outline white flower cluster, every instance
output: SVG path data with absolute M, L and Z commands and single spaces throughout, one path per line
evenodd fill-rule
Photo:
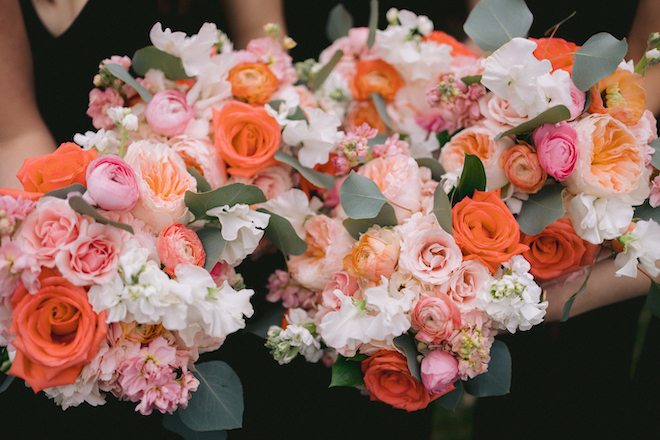
M 304 309 L 292 309 L 287 312 L 286 318 L 289 325 L 284 329 L 278 326 L 271 326 L 268 331 L 268 338 L 265 346 L 271 349 L 271 353 L 280 365 L 287 364 L 293 360 L 298 354 L 302 354 L 308 362 L 316 363 L 324 355 L 320 343 L 321 336 L 316 333 L 316 327 L 311 317 L 308 317 Z

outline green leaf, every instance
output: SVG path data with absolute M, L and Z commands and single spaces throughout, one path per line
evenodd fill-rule
M 582 47 L 574 54 L 574 63 L 571 77 L 576 87 L 583 91 L 589 90 L 594 84 L 612 74 L 623 59 L 627 51 L 627 44 L 625 39 L 619 40 L 610 34 L 603 32 L 594 35 L 586 41 Z
M 80 214 L 90 216 L 97 222 L 103 224 L 108 224 L 129 232 L 132 234 L 134 233 L 133 229 L 130 225 L 119 222 L 113 221 L 102 215 L 93 207 L 86 202 L 81 196 L 72 196 L 68 201 L 71 208 Z
M 296 109 L 293 114 L 287 117 L 287 119 L 294 121 L 299 120 L 307 122 L 309 125 L 309 121 L 303 109 L 298 106 L 297 105 Z
M 340 189 L 340 201 L 345 212 L 349 218 L 356 219 L 368 219 L 375 218 L 379 213 L 382 207 L 387 201 L 376 184 L 370 179 L 351 171 L 343 183 Z
M 130 85 L 137 91 L 144 101 L 146 103 L 151 102 L 152 96 L 150 92 L 136 81 L 123 67 L 117 64 L 109 63 L 104 65 L 114 76 L 121 80 Z
M 194 431 L 187 426 L 182 422 L 178 412 L 171 414 L 164 414 L 162 423 L 165 428 L 177 434 L 178 434 L 186 440 L 226 440 L 227 436 L 227 432 L 225 430 L 215 431 Z
M 450 135 L 447 130 L 442 131 L 436 134 L 436 137 L 439 143 L 439 147 L 442 148 L 446 143 L 450 141 L 450 140 L 453 135 Z
M 238 204 L 245 204 L 250 205 L 258 203 L 262 203 L 267 200 L 262 191 L 257 187 L 253 185 L 246 185 L 242 183 L 235 183 L 215 189 L 209 192 L 200 193 L 196 193 L 189 191 L 185 192 L 184 200 L 186 205 L 194 215 L 196 220 L 206 215 L 207 211 L 213 208 L 226 205 L 231 206 Z
M 655 167 L 656 169 L 660 169 L 660 138 L 657 139 L 649 143 L 650 146 L 654 148 L 655 152 L 652 156 L 651 165 Z
M 0 393 L 6 391 L 13 382 L 15 378 L 15 376 L 7 375 L 5 379 L 0 386 Z
M 198 364 L 194 373 L 195 377 L 200 381 L 199 387 L 190 400 L 186 409 L 179 408 L 177 412 L 185 425 L 194 431 L 213 431 L 242 428 L 242 418 L 244 406 L 242 385 L 239 378 L 229 365 L 221 361 L 211 361 L 204 363 Z
M 377 28 L 378 22 L 378 0 L 370 0 L 370 11 L 369 22 L 368 29 L 369 27 L 369 32 L 367 40 L 367 46 L 370 50 L 372 48 L 375 42 Z
M 187 171 L 196 179 L 197 183 L 197 188 L 198 192 L 208 192 L 212 190 L 211 186 L 205 178 L 198 172 L 196 168 L 190 166 Z
M 569 318 L 570 310 L 575 299 L 581 295 L 585 292 L 587 287 L 587 283 L 592 272 L 595 266 L 593 264 L 589 270 L 589 271 L 585 280 L 579 290 L 568 299 L 564 305 L 563 310 L 561 322 L 566 322 Z
M 532 119 L 518 126 L 504 132 L 498 134 L 494 139 L 496 141 L 505 136 L 515 134 L 530 133 L 540 126 L 547 124 L 555 124 L 570 118 L 570 111 L 565 105 L 559 105 L 550 108 Z
M 278 161 L 289 165 L 299 172 L 303 177 L 315 186 L 331 190 L 334 186 L 335 182 L 335 178 L 328 174 L 322 173 L 304 166 L 294 157 L 280 151 L 277 151 L 273 157 Z
M 646 305 L 655 316 L 660 317 L 660 288 L 656 282 L 652 282 L 647 298 Z
M 499 340 L 495 340 L 491 348 L 490 353 L 491 359 L 488 366 L 488 371 L 464 382 L 464 389 L 470 394 L 477 397 L 500 396 L 509 393 L 511 382 L 511 364 L 512 366 L 511 356 L 507 346 Z
M 650 206 L 648 198 L 642 205 L 635 207 L 634 214 L 634 218 L 639 220 L 643 220 L 647 221 L 652 220 L 660 224 L 660 207 L 654 208 Z
M 449 410 L 453 411 L 457 406 L 462 396 L 463 392 L 463 385 L 462 381 L 458 380 L 453 385 L 457 388 L 440 397 L 433 402 Z
M 332 365 L 332 375 L 329 387 L 340 386 L 356 387 L 364 384 L 362 371 L 359 363 L 347 361 L 343 356 L 339 355 L 336 362 Z
M 328 40 L 332 42 L 339 38 L 348 36 L 350 30 L 353 26 L 353 16 L 344 8 L 343 4 L 339 3 L 331 9 L 326 24 L 325 33 Z
M 320 89 L 323 84 L 334 68 L 340 61 L 344 54 L 342 50 L 337 50 L 327 64 L 321 68 L 315 76 L 312 82 L 312 91 L 315 92 Z
M 484 191 L 486 186 L 486 177 L 483 165 L 480 159 L 474 155 L 465 154 L 464 165 L 453 200 L 454 205 L 461 201 L 465 197 L 472 197 L 475 190 Z
M 270 218 L 263 237 L 274 245 L 285 255 L 302 255 L 307 249 L 307 243 L 298 236 L 291 224 L 287 219 L 271 212 L 265 209 L 258 209 L 258 211 L 269 214 Z
M 181 79 L 187 79 L 191 78 L 185 72 L 182 62 L 180 58 L 160 50 L 153 46 L 148 46 L 138 50 L 134 54 L 132 61 L 132 68 L 139 76 L 144 76 L 149 69 L 155 69 L 163 71 L 166 78 L 175 81 Z
M 203 246 L 206 256 L 204 268 L 210 273 L 218 262 L 219 262 L 223 251 L 226 245 L 226 241 L 222 236 L 221 229 L 216 227 L 208 227 L 200 229 L 196 232 Z
M 483 75 L 472 75 L 470 76 L 466 76 L 460 79 L 466 86 L 468 86 L 475 83 L 480 83 L 482 76 Z
M 379 115 L 388 128 L 394 130 L 393 124 L 388 114 L 387 113 L 385 100 L 381 94 L 377 93 L 371 93 L 369 96 L 374 104 Z
M 411 375 L 421 383 L 420 364 L 416 357 L 420 354 L 419 353 L 416 346 L 415 339 L 410 335 L 406 333 L 393 339 L 393 342 L 396 347 L 404 351 Z
M 472 10 L 463 27 L 464 31 L 475 43 L 481 49 L 491 53 L 515 37 L 525 37 L 530 28 L 533 21 L 533 16 L 523 0 L 481 0 Z
M 452 210 L 451 204 L 447 195 L 443 190 L 442 185 L 438 184 L 434 193 L 434 203 L 433 212 L 443 230 L 452 235 Z
M 262 338 L 266 340 L 268 329 L 273 325 L 281 326 L 283 316 L 287 309 L 279 304 L 277 304 L 264 315 L 256 321 L 249 320 L 244 330 Z
M 62 199 L 66 199 L 68 194 L 72 192 L 78 192 L 83 195 L 87 190 L 84 185 L 77 183 L 72 184 L 66 187 L 53 190 L 45 194 L 44 196 L 48 196 L 55 197 Z
M 354 219 L 348 218 L 343 221 L 344 226 L 352 237 L 357 240 L 360 238 L 360 235 L 376 225 L 383 227 L 392 226 L 396 226 L 398 223 L 392 206 L 385 202 L 382 207 L 377 216 L 373 218 L 361 219 Z
M 642 353 L 646 338 L 646 336 L 650 322 L 653 316 L 653 312 L 648 308 L 648 296 L 647 299 L 647 307 L 643 307 L 640 313 L 638 320 L 636 333 L 632 351 L 631 368 L 630 377 L 633 378 L 640 358 Z
M 426 167 L 430 169 L 432 175 L 432 179 L 436 181 L 440 181 L 443 174 L 445 174 L 445 171 L 441 164 L 435 159 L 431 158 L 416 158 L 415 160 L 420 167 Z
M 528 235 L 538 235 L 549 225 L 563 216 L 564 212 L 562 191 L 566 188 L 559 184 L 545 185 L 540 191 L 535 194 L 530 194 L 529 199 L 523 202 L 520 213 L 517 217 L 518 223 L 522 232 Z

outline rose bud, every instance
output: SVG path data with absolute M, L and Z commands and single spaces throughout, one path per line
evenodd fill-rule
M 145 115 L 147 122 L 155 133 L 169 137 L 183 134 L 190 120 L 194 118 L 194 109 L 186 103 L 186 95 L 182 92 L 175 90 L 165 90 L 155 94 L 152 99 L 147 105 L 145 109 Z
M 580 151 L 577 147 L 578 136 L 576 130 L 571 126 L 567 124 L 559 124 L 556 126 L 552 124 L 545 124 L 534 131 L 533 136 L 536 147 L 539 162 L 545 171 L 550 175 L 560 181 L 564 180 L 571 174 L 580 155 Z
M 188 264 L 203 267 L 206 257 L 203 246 L 199 238 L 195 232 L 178 223 L 175 223 L 161 230 L 158 236 L 156 245 L 159 258 L 165 267 L 164 271 L 174 277 L 174 270 L 180 264 Z
M 449 391 L 455 381 L 459 378 L 458 361 L 450 354 L 441 350 L 436 349 L 423 358 L 421 365 L 421 374 L 422 382 L 427 391 L 432 395 L 443 394 Z
M 133 208 L 139 197 L 139 190 L 136 176 L 132 168 L 119 156 L 108 154 L 97 158 L 90 163 L 86 171 L 87 191 L 83 196 L 87 201 L 109 211 L 128 211 Z

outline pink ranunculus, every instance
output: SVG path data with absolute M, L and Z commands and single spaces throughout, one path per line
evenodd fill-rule
M 175 268 L 180 264 L 188 264 L 203 267 L 205 261 L 206 255 L 201 241 L 195 232 L 181 224 L 175 223 L 161 230 L 158 236 L 157 243 L 158 256 L 165 267 L 164 271 L 174 277 Z
M 121 157 L 111 154 L 106 154 L 95 159 L 88 165 L 86 173 L 87 187 L 87 191 L 83 197 L 89 202 L 96 205 L 105 210 L 127 211 L 133 208 L 139 197 L 139 192 L 136 175 L 130 166 Z
M 118 106 L 124 106 L 124 100 L 114 88 L 106 88 L 104 91 L 94 87 L 89 94 L 89 104 L 86 114 L 92 118 L 92 123 L 95 128 L 109 130 L 115 127 L 115 123 L 107 115 L 107 109 Z
M 533 134 L 534 141 L 537 151 L 538 159 L 540 164 L 547 173 L 560 181 L 565 180 L 572 172 L 580 156 L 580 150 L 578 147 L 578 136 L 576 131 L 570 124 L 560 124 L 555 125 L 551 124 L 546 124 L 536 129 Z
M 147 105 L 145 109 L 145 115 L 147 122 L 154 132 L 169 137 L 182 134 L 185 130 L 190 120 L 194 118 L 194 109 L 186 103 L 186 94 L 177 90 L 165 90 L 155 94 L 152 99 Z
M 448 338 L 456 328 L 461 327 L 461 315 L 459 310 L 447 295 L 436 291 L 433 296 L 422 295 L 421 300 L 417 302 L 413 312 L 411 321 L 413 329 L 418 330 L 416 337 L 419 340 L 428 343 L 438 343 Z
M 458 362 L 456 358 L 450 354 L 437 348 L 424 357 L 421 363 L 421 373 L 422 383 L 430 394 L 442 394 L 446 392 L 459 377 Z
M 193 167 L 200 173 L 211 186 L 214 190 L 223 185 L 227 182 L 227 177 L 226 166 L 222 158 L 211 142 L 207 139 L 199 138 L 184 138 L 178 137 L 170 141 L 177 140 L 172 144 L 172 150 L 176 152 L 184 161 L 187 168 Z
M 570 114 L 570 119 L 573 120 L 582 114 L 586 101 L 586 92 L 580 90 L 576 87 L 572 81 L 570 83 L 570 88 L 571 104 L 569 108 Z
M 448 295 L 461 311 L 467 311 L 473 308 L 473 303 L 477 293 L 480 289 L 490 277 L 490 272 L 488 268 L 476 259 L 463 261 L 461 264 L 450 276 L 449 280 L 445 283 L 439 286 L 437 290 Z

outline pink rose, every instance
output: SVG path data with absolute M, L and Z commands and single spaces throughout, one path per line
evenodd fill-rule
M 332 274 L 332 279 L 327 283 L 325 288 L 321 294 L 321 304 L 326 308 L 332 310 L 339 310 L 341 306 L 341 301 L 334 293 L 335 290 L 340 290 L 343 295 L 353 297 L 356 293 L 361 292 L 358 285 L 357 279 L 349 275 L 347 271 L 341 270 Z M 359 300 L 363 299 L 360 294 L 360 298 L 355 298 Z
M 419 340 L 428 343 L 438 343 L 448 338 L 456 328 L 461 327 L 461 316 L 459 310 L 446 294 L 436 291 L 434 296 L 430 296 L 422 295 L 422 299 L 417 302 L 413 312 L 411 322 L 413 329 L 418 330 L 416 337 Z
M 586 101 L 586 92 L 581 91 L 576 87 L 572 81 L 570 83 L 570 90 L 571 104 L 569 108 L 571 120 L 575 119 L 583 113 Z
M 187 228 L 183 224 L 175 223 L 161 230 L 158 236 L 157 245 L 158 256 L 165 267 L 164 271 L 174 277 L 174 269 L 180 264 L 188 264 L 203 267 L 205 262 L 206 255 L 202 244 L 199 238 L 195 232 Z
M 147 105 L 145 109 L 145 115 L 147 122 L 154 132 L 166 136 L 170 137 L 181 134 L 184 132 L 190 120 L 194 118 L 194 109 L 186 103 L 186 94 L 177 90 L 165 90 L 155 94 L 152 99 Z
M 293 188 L 294 184 L 291 172 L 291 168 L 286 165 L 274 165 L 260 170 L 254 177 L 252 184 L 260 188 L 263 192 L 266 198 L 270 200 L 278 197 L 285 192 Z
M 517 126 L 529 120 L 529 118 L 527 117 L 520 116 L 508 101 L 490 92 L 478 100 L 480 112 L 491 124 L 495 123 L 505 127 L 501 127 L 493 128 L 497 131 L 506 131 L 506 129 Z
M 448 281 L 438 287 L 438 291 L 448 295 L 453 302 L 457 305 L 460 310 L 468 310 L 473 308 L 472 305 L 478 291 L 485 282 L 490 279 L 490 272 L 488 268 L 477 260 L 464 260 L 456 270 L 452 272 Z
M 580 150 L 577 145 L 578 137 L 576 130 L 570 125 L 561 123 L 556 125 L 550 124 L 546 124 L 536 129 L 533 134 L 534 141 L 537 151 L 538 159 L 541 166 L 547 173 L 560 181 L 565 180 L 572 172 L 580 156 Z
M 88 165 L 86 173 L 87 187 L 87 191 L 83 197 L 89 202 L 96 205 L 105 210 L 127 211 L 133 208 L 139 197 L 139 191 L 137 182 L 137 178 L 131 167 L 122 159 L 118 156 L 111 154 L 106 154 L 95 159 Z
M 172 150 L 176 152 L 184 161 L 187 168 L 193 167 L 203 176 L 213 189 L 223 186 L 227 181 L 227 177 L 226 166 L 222 158 L 211 142 L 207 139 L 197 138 L 184 138 L 178 137 L 172 145 Z
M 124 106 L 124 100 L 114 88 L 107 88 L 103 91 L 97 88 L 93 88 L 89 94 L 89 104 L 86 114 L 92 118 L 92 123 L 95 128 L 109 130 L 115 127 L 115 123 L 107 115 L 107 109 L 118 106 Z
M 424 357 L 421 363 L 421 373 L 422 383 L 430 394 L 442 394 L 448 391 L 455 381 L 459 379 L 458 361 L 450 354 L 437 348 Z

